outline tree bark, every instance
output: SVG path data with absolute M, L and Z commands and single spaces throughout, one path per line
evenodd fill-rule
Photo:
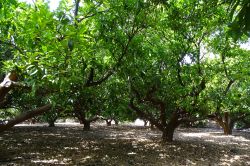
M 232 135 L 232 129 L 230 125 L 229 124 L 225 124 L 223 128 L 224 134 L 225 135 Z
M 87 120 L 83 121 L 84 126 L 83 130 L 85 131 L 89 131 L 90 129 L 90 121 L 85 121 Z
M 50 118 L 48 121 L 49 127 L 55 127 L 55 123 L 57 119 L 57 117 L 53 117 L 55 118 Z
M 181 122 L 181 121 L 178 120 L 178 112 L 176 111 L 174 112 L 173 112 L 171 117 L 169 121 L 165 127 L 162 131 L 163 132 L 162 137 L 163 141 L 166 142 L 172 142 L 173 140 L 174 132 L 177 127 L 178 127 Z
M 172 128 L 168 128 L 162 131 L 162 138 L 163 142 L 172 142 L 173 141 L 173 137 L 175 129 L 173 126 Z
M 234 125 L 234 121 L 232 121 L 230 117 L 228 112 L 225 112 L 224 115 L 224 119 L 219 115 L 218 115 L 214 118 L 215 120 L 219 125 L 220 126 L 221 126 L 224 132 L 224 135 L 232 135 L 232 130 Z
M 113 120 L 115 121 L 115 125 L 118 126 L 119 125 L 119 121 L 117 120 Z
M 74 111 L 78 120 L 79 120 L 80 124 L 84 124 L 85 118 L 85 114 L 78 105 L 76 107 L 75 105 Z
M 50 110 L 52 106 L 51 104 L 46 104 L 48 105 L 45 105 L 36 109 L 35 110 L 26 112 L 18 116 L 12 120 L 8 121 L 8 123 L 4 125 L 0 125 L 0 132 L 2 132 L 8 129 L 9 129 L 15 125 L 20 123 L 35 116 L 43 114 L 43 113 L 48 111 Z
M 23 88 L 30 90 L 31 90 L 31 87 L 29 87 L 19 82 L 17 82 L 18 78 L 17 73 L 14 71 L 11 72 L 5 76 L 4 80 L 0 83 L 0 108 L 6 107 L 4 106 L 9 103 L 8 102 L 6 99 L 6 97 L 9 92 L 16 87 Z
M 83 124 L 83 122 L 77 115 L 78 121 L 79 119 L 80 124 Z
M 56 121 L 50 121 L 48 123 L 50 128 L 51 127 L 55 127 L 55 123 L 54 122 Z
M 75 105 L 75 107 L 74 111 L 77 117 L 80 122 L 80 124 L 83 124 L 84 126 L 83 130 L 90 130 L 90 123 L 95 121 L 99 119 L 99 117 L 97 116 L 91 117 L 93 118 L 88 118 L 87 119 L 85 110 L 81 109 L 80 105 Z
M 17 83 L 16 84 L 17 78 L 17 74 L 14 72 L 10 72 L 12 73 L 7 74 L 2 82 L 1 81 L 0 88 L 0 106 L 4 103 L 5 97 L 8 93 Z
M 111 124 L 112 120 L 106 120 L 106 122 L 107 126 L 111 126 Z

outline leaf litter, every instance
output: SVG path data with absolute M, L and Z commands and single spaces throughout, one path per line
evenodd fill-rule
M 17 126 L 8 131 L 0 133 L 0 165 L 92 165 L 150 165 L 154 166 L 173 165 L 236 165 L 250 165 L 250 132 L 244 131 L 234 131 L 233 136 L 224 136 L 221 130 L 204 128 L 178 128 L 175 133 L 174 138 L 174 142 L 164 144 L 161 140 L 161 132 L 157 130 L 152 130 L 146 127 L 127 125 L 123 125 L 107 127 L 99 124 L 93 124 L 91 131 L 84 131 L 81 125 L 61 125 L 51 128 L 42 125 L 38 126 L 33 125 L 27 126 Z

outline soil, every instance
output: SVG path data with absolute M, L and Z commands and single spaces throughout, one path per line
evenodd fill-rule
M 99 124 L 93 125 L 91 131 L 83 131 L 83 126 L 74 124 L 69 125 L 61 124 L 57 124 L 57 127 L 49 127 L 41 125 L 17 126 L 8 131 L 0 133 L 0 165 L 86 165 L 90 166 L 99 165 L 106 165 L 123 166 L 136 165 L 161 166 L 170 165 L 199 165 L 203 166 L 218 165 L 250 165 L 250 131 L 234 131 L 232 136 L 227 136 L 223 135 L 221 130 L 216 129 L 182 128 L 177 129 L 174 136 L 174 142 L 170 143 L 163 143 L 161 140 L 161 133 L 157 130 L 151 130 L 147 127 L 127 125 L 112 126 L 108 127 Z

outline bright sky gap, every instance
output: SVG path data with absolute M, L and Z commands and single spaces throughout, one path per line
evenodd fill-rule
M 60 0 L 47 0 L 45 1 L 49 2 L 50 10 L 52 11 L 56 9 L 58 7 Z M 21 2 L 26 2 L 30 4 L 32 4 L 37 0 L 17 0 Z

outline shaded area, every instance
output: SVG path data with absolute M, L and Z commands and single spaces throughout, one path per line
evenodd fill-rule
M 138 126 L 127 126 L 109 127 L 98 125 L 94 125 L 92 131 L 82 131 L 82 126 L 78 125 L 61 125 L 54 128 L 50 128 L 43 126 L 19 126 L 5 132 L 0 135 L 0 165 L 14 164 L 29 165 L 120 165 L 209 165 L 217 164 L 220 165 L 249 165 L 250 157 L 250 133 L 246 132 L 236 132 L 236 136 L 223 136 L 220 131 L 216 130 L 198 129 L 179 129 L 175 134 L 175 142 L 164 144 L 161 141 L 161 132 Z

